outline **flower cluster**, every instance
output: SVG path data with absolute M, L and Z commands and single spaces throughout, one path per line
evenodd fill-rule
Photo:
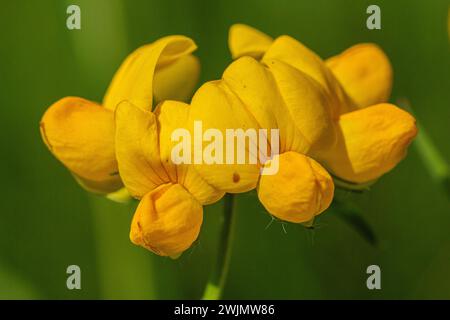
M 307 224 L 329 207 L 334 195 L 334 183 L 354 188 L 372 183 L 399 163 L 417 132 L 414 117 L 388 102 L 392 83 L 392 71 L 389 61 L 381 49 L 372 44 L 357 45 L 325 61 L 299 42 L 287 35 L 274 39 L 246 25 L 235 25 L 230 29 L 229 46 L 234 60 L 225 70 L 221 79 L 203 84 L 194 94 L 189 104 L 185 103 L 193 92 L 199 76 L 199 61 L 192 53 L 197 48 L 191 39 L 181 36 L 170 36 L 138 49 L 127 58 L 116 73 L 101 105 L 81 98 L 69 97 L 56 102 L 45 113 L 41 122 L 41 134 L 50 151 L 65 165 L 84 188 L 119 201 L 131 196 L 140 200 L 131 225 L 130 241 L 159 255 L 177 257 L 198 238 L 203 218 L 203 206 L 220 200 L 225 193 L 242 193 L 256 188 L 260 201 L 271 215 L 286 221 Z M 273 161 L 239 164 L 175 164 L 170 157 L 174 144 L 170 134 L 180 127 L 192 131 L 194 122 L 201 120 L 205 129 L 211 128 L 224 132 L 228 129 L 279 129 L 279 141 L 273 141 L 267 136 L 267 145 L 279 144 L 279 153 L 275 155 L 280 169 L 274 175 L 263 175 Z M 246 156 L 255 149 L 246 147 Z

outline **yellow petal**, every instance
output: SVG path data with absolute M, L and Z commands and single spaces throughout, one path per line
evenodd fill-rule
M 333 198 L 334 192 L 334 185 L 331 177 L 325 169 L 313 159 L 301 154 L 294 152 L 288 152 L 275 156 L 272 161 L 279 161 L 279 172 L 273 175 L 262 175 L 258 187 L 258 196 L 261 202 L 269 213 L 282 220 L 297 223 L 304 223 L 310 221 L 317 215 L 321 213 L 329 207 Z
M 178 142 L 172 140 L 172 135 L 175 130 L 188 128 L 188 119 L 190 106 L 184 103 L 175 101 L 163 101 L 155 110 L 160 129 L 159 136 L 161 161 L 172 180 L 177 182 L 182 185 L 202 204 L 211 204 L 223 197 L 224 193 L 216 189 L 205 181 L 197 172 L 191 164 L 174 164 L 172 160 L 172 151 Z
M 231 52 L 233 60 L 243 56 L 250 56 L 259 59 L 265 53 L 272 43 L 273 39 L 267 35 L 258 30 L 246 25 L 242 24 L 235 24 L 230 28 L 229 33 L 229 48 Z
M 160 185 L 171 181 L 169 176 L 161 163 L 159 148 L 159 143 L 157 122 L 153 113 L 142 109 L 126 101 L 118 105 L 115 113 L 116 125 L 116 155 L 122 179 L 125 185 L 132 196 L 136 198 L 140 198 Z
M 200 63 L 197 57 L 191 55 L 182 56 L 182 57 L 170 64 L 157 69 L 154 78 L 153 90 L 154 94 L 155 105 L 162 101 L 166 100 L 189 101 L 193 93 L 199 78 L 200 72 Z
M 134 215 L 131 227 L 130 236 L 131 241 L 135 244 L 143 247 L 161 256 L 177 256 L 190 247 L 197 238 L 199 234 L 203 218 L 203 209 L 200 203 L 188 192 L 180 184 L 167 184 L 161 186 L 145 195 L 141 200 Z
M 409 113 L 390 104 L 379 104 L 370 107 L 342 115 L 339 122 L 340 132 L 337 145 L 323 160 L 327 168 L 336 176 L 348 182 L 361 183 L 369 182 L 378 178 L 395 167 L 405 156 L 409 145 L 417 133 L 415 119 Z
M 167 36 L 149 45 L 144 46 L 138 49 L 128 56 L 115 75 L 108 89 L 103 102 L 104 106 L 113 111 L 121 101 L 128 100 L 135 105 L 143 109 L 151 111 L 153 103 L 154 81 L 154 75 L 161 69 L 170 68 L 162 73 L 164 73 L 158 81 L 157 90 L 162 90 L 162 93 L 156 92 L 156 96 L 167 98 L 174 93 L 170 88 L 166 87 L 169 85 L 168 78 L 174 78 L 173 68 L 178 71 L 183 70 L 182 75 L 187 76 L 186 72 L 192 69 L 196 72 L 195 62 L 189 59 L 177 64 L 177 60 L 192 53 L 196 48 L 195 43 L 189 38 L 182 36 Z M 174 89 L 176 89 L 184 79 L 180 79 L 176 81 Z M 193 76 L 198 78 L 198 73 Z M 176 66 L 170 66 L 173 62 Z M 175 92 L 175 98 L 179 94 Z
M 280 130 L 280 151 L 296 151 L 302 153 L 309 153 L 312 149 L 328 148 L 334 144 L 335 138 L 335 128 L 329 110 L 329 103 L 323 88 L 313 79 L 304 73 L 278 60 L 266 60 L 267 68 L 251 57 L 242 57 L 231 64 L 224 73 L 223 78 L 228 87 L 236 94 L 256 120 L 260 128 L 269 129 L 276 128 Z
M 303 146 L 305 150 L 309 147 L 304 139 L 299 139 L 298 130 L 288 114 L 278 90 L 276 90 L 277 85 L 271 72 L 259 62 L 250 57 L 242 57 L 230 64 L 225 71 L 223 75 L 223 80 L 230 89 L 241 101 L 250 114 L 254 117 L 259 127 L 267 130 L 266 139 L 268 142 L 268 147 L 272 147 L 270 128 L 279 130 L 279 150 L 286 150 L 287 146 L 295 146 L 299 148 Z M 278 123 L 284 123 L 280 127 Z
M 242 57 L 230 64 L 224 72 L 223 76 L 223 80 L 230 89 L 236 94 L 258 123 L 261 128 L 278 128 L 277 121 L 274 115 L 276 107 L 280 102 L 280 97 L 276 89 L 276 82 L 272 75 L 261 63 L 250 57 Z
M 258 130 L 258 125 L 253 116 L 248 112 L 243 104 L 229 88 L 222 81 L 215 81 L 204 84 L 195 94 L 192 101 L 189 117 L 190 131 L 195 135 L 195 121 L 201 121 L 202 128 L 202 132 L 212 129 L 217 129 L 223 138 L 222 158 L 223 164 L 196 164 L 195 167 L 205 181 L 212 186 L 217 189 L 224 192 L 244 192 L 253 189 L 256 185 L 259 174 L 259 165 L 250 163 L 250 154 L 258 158 L 257 144 L 253 143 L 249 143 L 249 139 L 245 139 L 245 151 L 243 154 L 246 160 L 244 164 L 237 164 L 237 149 L 238 144 L 236 139 L 227 139 L 226 129 L 241 129 L 246 133 L 247 129 Z M 196 152 L 202 161 L 202 151 L 206 149 L 212 142 L 200 141 L 198 148 L 193 143 L 193 156 Z M 227 142 L 230 150 L 234 150 L 234 159 L 231 159 L 233 164 L 226 164 L 226 159 L 227 153 L 231 158 L 231 152 L 227 152 Z M 199 138 L 202 139 L 201 133 Z
M 298 129 L 298 134 L 302 136 L 302 140 L 306 140 L 308 145 L 308 150 L 291 145 L 289 150 L 313 155 L 321 150 L 327 150 L 335 144 L 336 138 L 335 124 L 330 113 L 330 102 L 324 89 L 316 81 L 306 74 L 283 62 L 278 60 L 268 60 L 267 58 L 266 62 L 275 79 L 279 91 L 284 102 L 285 110 L 281 111 L 282 115 L 288 114 Z M 287 120 L 280 122 L 280 126 L 287 125 Z
M 225 192 L 221 191 L 210 185 L 206 182 L 194 167 L 190 165 L 185 167 L 183 171 L 179 170 L 180 174 L 179 176 L 180 182 L 202 205 L 207 205 L 212 204 L 220 200 L 225 194 Z
M 388 59 L 384 52 L 375 44 L 366 43 L 356 45 L 346 50 L 342 53 L 327 60 L 326 63 L 340 82 L 347 93 L 356 103 L 360 109 L 372 105 L 388 101 L 391 91 L 393 74 L 392 73 L 392 68 Z
M 54 156 L 64 164 L 84 187 L 90 191 L 98 193 L 108 193 L 120 189 L 122 185 L 115 156 L 114 143 L 114 114 L 101 106 L 85 99 L 73 97 L 68 97 L 60 100 L 51 106 L 45 113 L 40 124 L 40 129 L 42 137 L 47 146 Z
M 288 36 L 279 36 L 274 42 L 267 51 L 262 60 L 264 63 L 269 64 L 271 60 L 279 60 L 292 66 L 308 75 L 315 80 L 324 88 L 330 99 L 331 113 L 334 119 L 338 119 L 339 114 L 353 110 L 356 108 L 332 73 L 326 66 L 324 62 L 318 55 L 296 40 Z

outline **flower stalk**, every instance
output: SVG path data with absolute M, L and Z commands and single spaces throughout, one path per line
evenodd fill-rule
M 231 257 L 234 228 L 235 215 L 234 212 L 234 204 L 235 200 L 233 194 L 227 194 L 224 198 L 224 204 L 223 221 L 217 254 L 217 258 L 209 279 L 205 288 L 202 299 L 205 300 L 217 300 L 221 299 L 228 274 Z
M 413 145 L 416 149 L 426 168 L 433 180 L 444 189 L 448 197 L 450 197 L 450 170 L 446 161 L 434 143 L 424 127 L 418 122 L 418 135 Z M 408 99 L 402 98 L 398 100 L 398 104 L 406 110 L 413 114 L 414 112 Z

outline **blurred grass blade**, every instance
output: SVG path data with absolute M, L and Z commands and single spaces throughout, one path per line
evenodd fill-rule
M 448 166 L 428 135 L 424 128 L 419 124 L 418 126 L 419 130 L 419 134 L 413 144 L 418 151 L 428 171 L 434 180 L 443 187 L 449 198 L 450 196 L 450 174 Z
M 83 0 L 79 0 L 75 3 L 80 7 L 81 13 L 81 30 L 66 31 L 71 39 L 76 60 L 79 71 L 84 77 L 84 81 L 88 86 L 96 91 L 100 84 L 105 83 L 105 76 L 111 77 L 118 67 L 121 61 L 130 51 L 126 29 L 125 7 L 123 0 L 97 0 L 93 1 Z M 66 0 L 66 6 L 73 4 L 73 1 Z M 97 95 L 102 96 L 104 92 L 100 91 Z
M 157 282 L 154 278 L 157 271 L 152 263 L 150 253 L 134 245 L 128 240 L 129 226 L 134 209 L 132 204 L 118 204 L 107 199 L 92 195 L 89 198 L 91 204 L 95 230 L 97 254 L 97 261 L 100 275 L 98 280 L 100 287 L 102 299 L 154 299 L 158 298 Z
M 21 274 L 15 269 L 8 266 L 1 261 L 0 262 L 0 300 L 31 299 L 38 299 L 39 297 L 43 297 L 42 292 L 39 292 L 32 282 Z
M 157 286 L 154 277 L 155 272 L 149 253 L 134 246 L 128 240 L 129 225 L 133 211 L 132 205 L 120 205 L 103 198 L 90 195 L 97 250 L 97 262 L 100 276 L 98 280 L 102 299 L 132 298 L 137 299 L 153 299 L 158 297 Z M 101 97 L 105 90 L 98 84 L 105 83 L 105 79 L 109 78 L 118 67 L 118 62 L 129 52 L 123 0 L 98 0 L 94 1 L 80 0 L 75 3 L 81 7 L 81 29 L 69 32 L 78 66 L 87 83 L 88 91 L 95 92 L 95 96 Z M 72 1 L 65 1 L 66 6 L 71 5 Z M 88 99 L 94 99 L 90 95 Z
M 372 228 L 364 218 L 360 210 L 355 206 L 347 202 L 342 202 L 334 199 L 331 208 L 335 215 L 344 221 L 366 240 L 370 245 L 375 246 L 377 245 L 377 239 L 375 234 Z
M 418 134 L 416 138 L 413 142 L 413 145 L 416 149 L 432 179 L 444 189 L 448 197 L 450 198 L 450 171 L 449 166 L 428 134 L 425 128 L 418 121 L 417 125 L 418 127 Z M 404 98 L 397 100 L 398 105 L 412 114 L 417 118 L 408 100 Z

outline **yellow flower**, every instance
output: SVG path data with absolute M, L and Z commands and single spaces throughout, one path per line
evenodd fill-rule
M 130 238 L 133 243 L 141 246 L 161 256 L 171 256 L 175 257 L 190 247 L 192 243 L 198 236 L 203 218 L 203 212 L 201 204 L 188 192 L 179 184 L 167 184 L 161 186 L 146 194 L 140 202 L 133 219 L 131 227 Z
M 324 146 L 320 143 L 306 153 L 321 163 L 335 176 L 345 181 L 355 184 L 364 184 L 372 182 L 396 166 L 404 158 L 408 146 L 417 133 L 415 119 L 408 113 L 390 104 L 386 103 L 392 87 L 392 69 L 388 59 L 380 48 L 372 44 L 363 44 L 357 45 L 330 59 L 325 62 L 317 55 L 302 44 L 289 36 L 280 36 L 269 44 L 266 37 L 261 36 L 261 32 L 244 25 L 236 25 L 231 28 L 229 42 L 233 57 L 243 56 L 249 51 L 259 50 L 258 54 L 261 58 L 261 64 L 270 69 L 270 64 L 274 62 L 287 65 L 299 71 L 321 87 L 327 101 L 326 105 L 336 130 L 336 143 L 332 145 L 324 138 L 328 145 Z M 321 124 L 322 120 L 318 117 L 315 119 L 306 117 L 311 126 Z M 293 110 L 293 118 L 306 116 Z M 278 105 L 273 103 L 272 108 L 277 109 Z
M 141 200 L 133 219 L 130 234 L 131 241 L 159 255 L 177 257 L 197 239 L 203 219 L 203 206 L 217 201 L 225 194 L 206 183 L 191 165 L 176 165 L 172 162 L 171 153 L 174 144 L 170 137 L 174 129 L 187 127 L 189 106 L 181 102 L 171 101 L 164 101 L 157 106 L 154 112 L 142 108 L 124 100 L 116 109 L 115 117 L 116 121 L 116 154 L 120 173 L 124 184 L 132 196 Z
M 165 99 L 184 100 L 188 99 L 198 79 L 199 73 L 199 62 L 191 53 L 197 48 L 191 39 L 181 36 L 168 36 L 148 45 L 141 47 L 127 57 L 115 75 L 101 105 L 91 101 L 76 97 L 67 97 L 58 101 L 48 108 L 43 117 L 40 124 L 40 129 L 43 140 L 53 155 L 67 167 L 81 185 L 89 191 L 101 194 L 106 194 L 114 200 L 120 200 L 126 198 L 115 155 L 115 145 L 114 140 L 115 134 L 114 111 L 119 103 L 125 99 L 137 105 L 151 110 L 153 104 Z
M 119 169 L 123 182 L 132 196 L 141 200 L 134 217 L 130 234 L 131 241 L 160 255 L 177 256 L 194 242 L 198 235 L 202 221 L 202 206 L 219 200 L 225 192 L 241 193 L 258 187 L 258 194 L 263 204 L 274 216 L 287 221 L 306 223 L 328 207 L 333 197 L 334 186 L 331 177 L 320 164 L 308 157 L 306 153 L 333 145 L 336 134 L 335 125 L 327 108 L 328 101 L 321 87 L 305 74 L 284 63 L 273 61 L 268 69 L 251 57 L 243 57 L 229 66 L 220 80 L 206 83 L 195 93 L 190 105 L 179 102 L 165 101 L 159 104 L 153 112 L 135 102 L 124 101 L 116 108 L 116 153 Z M 275 175 L 259 176 L 270 164 L 255 163 L 237 164 L 211 164 L 175 165 L 172 160 L 171 153 L 175 145 L 170 136 L 175 129 L 185 128 L 193 134 L 195 121 L 202 121 L 203 130 L 214 129 L 226 136 L 226 129 L 281 129 L 280 144 L 280 169 Z M 249 158 L 251 147 L 247 145 L 245 159 Z M 291 201 L 292 206 L 286 206 L 286 200 Z M 274 143 L 268 135 L 268 144 Z M 238 151 L 235 143 L 235 156 Z M 272 108 L 275 103 L 279 108 Z M 203 149 L 207 142 L 203 141 Z
M 279 171 L 272 175 L 263 175 L 270 164 L 259 163 L 250 164 L 196 164 L 195 168 L 208 184 L 221 191 L 233 193 L 241 193 L 257 187 L 260 200 L 269 212 L 280 219 L 293 222 L 308 222 L 327 208 L 330 204 L 333 197 L 334 186 L 331 177 L 322 166 L 307 155 L 324 152 L 335 145 L 337 130 L 330 111 L 330 102 L 321 86 L 313 78 L 284 62 L 274 59 L 266 59 L 263 64 L 248 55 L 232 63 L 225 71 L 221 80 L 206 83 L 195 93 L 190 106 L 189 123 L 201 120 L 204 130 L 215 129 L 220 131 L 224 137 L 227 129 L 279 129 L 279 155 L 273 159 L 279 161 Z M 248 143 L 246 158 L 248 159 L 252 151 Z M 267 143 L 270 147 L 274 142 L 267 136 Z M 256 48 L 249 50 L 257 55 Z
M 87 190 L 118 199 L 125 193 L 140 200 L 131 225 L 130 238 L 132 242 L 162 256 L 177 257 L 197 239 L 203 220 L 203 206 L 217 201 L 226 193 L 241 193 L 257 188 L 258 196 L 264 206 L 272 215 L 289 222 L 309 224 L 330 205 L 334 194 L 334 182 L 328 171 L 341 180 L 357 184 L 371 182 L 390 170 L 405 156 L 407 147 L 417 132 L 414 117 L 387 102 L 392 84 L 392 72 L 388 59 L 378 47 L 370 44 L 358 45 L 325 62 L 313 52 L 291 37 L 283 36 L 273 39 L 257 30 L 243 25 L 234 25 L 230 31 L 229 45 L 235 61 L 224 71 L 222 79 L 206 83 L 194 94 L 190 105 L 176 100 L 187 100 L 198 78 L 199 63 L 191 53 L 197 48 L 192 40 L 181 36 L 166 37 L 137 50 L 126 59 L 115 75 L 101 105 L 81 98 L 69 97 L 58 101 L 47 110 L 41 122 L 42 137 L 51 151 Z M 268 134 L 262 138 L 268 146 L 267 153 L 275 152 L 274 158 L 266 163 L 256 156 L 257 162 L 236 163 L 239 145 L 234 143 L 234 164 L 210 163 L 176 164 L 172 159 L 172 152 L 176 144 L 172 139 L 173 130 L 182 129 L 195 134 L 195 124 L 200 120 L 204 130 L 212 129 L 226 137 L 229 129 L 279 130 L 279 139 Z M 262 152 L 260 144 L 256 147 L 246 143 L 245 159 Z M 273 164 L 278 162 L 278 171 L 269 175 Z M 201 139 L 202 151 L 210 143 Z M 229 152 L 227 144 L 222 153 Z

